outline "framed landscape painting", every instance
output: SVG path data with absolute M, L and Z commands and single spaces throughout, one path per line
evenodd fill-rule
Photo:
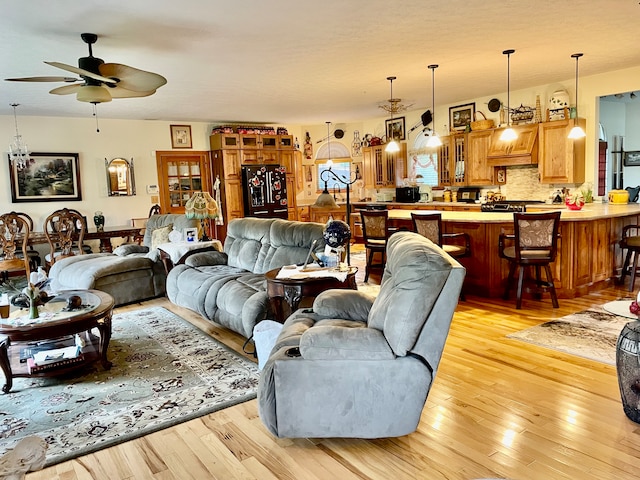
M 20 169 L 9 157 L 12 203 L 29 202 L 68 201 L 78 201 L 82 200 L 79 166 L 79 153 L 42 153 L 32 152 L 29 156 L 26 167 Z
M 475 103 L 468 104 L 452 107 L 449 108 L 450 118 L 450 130 L 464 131 L 469 123 L 474 120 L 475 110 Z

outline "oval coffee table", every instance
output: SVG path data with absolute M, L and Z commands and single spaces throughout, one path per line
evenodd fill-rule
M 110 369 L 112 364 L 107 358 L 107 350 L 111 336 L 111 322 L 114 300 L 109 294 L 96 290 L 71 290 L 58 293 L 55 298 L 39 308 L 40 319 L 28 319 L 28 310 L 21 310 L 13 306 L 9 318 L 0 318 L 0 366 L 6 378 L 2 391 L 6 394 L 12 389 L 12 378 L 38 376 L 56 376 L 92 362 L 99 360 L 105 369 Z M 52 339 L 84 333 L 86 343 L 82 350 L 83 361 L 34 373 L 29 371 L 27 363 L 20 363 L 20 350 L 46 340 Z M 67 300 L 71 295 L 78 295 L 82 300 L 82 307 L 67 311 Z M 96 336 L 90 332 L 95 327 L 100 335 Z

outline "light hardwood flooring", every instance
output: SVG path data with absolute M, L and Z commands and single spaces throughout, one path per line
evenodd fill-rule
M 379 440 L 339 439 L 276 439 L 262 426 L 254 400 L 116 446 L 27 475 L 27 480 L 140 479 L 381 479 L 467 480 L 483 477 L 509 478 L 514 480 L 539 479 L 623 480 L 640 477 L 640 426 L 627 419 L 622 410 L 615 367 L 506 338 L 509 333 L 628 295 L 625 288 L 611 287 L 578 299 L 560 299 L 560 309 L 553 309 L 548 298 L 538 301 L 524 299 L 522 311 L 515 310 L 515 301 L 474 297 L 471 293 L 458 305 L 437 377 L 429 395 L 418 430 L 406 437 Z M 201 319 L 197 314 L 171 305 L 166 299 L 159 299 L 117 309 L 122 311 L 157 305 L 172 310 L 239 352 L 245 339 Z M 369 281 L 380 281 L 373 274 Z

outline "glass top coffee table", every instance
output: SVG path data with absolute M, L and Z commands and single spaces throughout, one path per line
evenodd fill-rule
M 17 377 L 48 376 L 60 375 L 86 364 L 99 360 L 105 369 L 110 369 L 112 364 L 107 359 L 107 350 L 111 335 L 111 322 L 114 300 L 109 294 L 96 290 L 70 290 L 57 293 L 55 297 L 44 305 L 39 307 L 39 319 L 29 319 L 28 309 L 21 309 L 12 306 L 9 317 L 0 319 L 0 365 L 7 381 L 1 390 L 7 394 L 12 389 L 12 379 Z M 85 344 L 82 348 L 82 362 L 78 362 L 40 371 L 36 373 L 30 371 L 27 363 L 20 361 L 20 349 L 36 346 L 39 342 L 83 334 Z M 70 297 L 80 297 L 75 299 L 79 306 L 69 307 L 68 302 Z M 95 327 L 98 331 L 98 337 L 90 333 Z

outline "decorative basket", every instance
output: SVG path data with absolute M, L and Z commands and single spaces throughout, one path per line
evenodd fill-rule
M 489 129 L 494 127 L 494 119 L 487 119 L 484 113 L 480 111 L 476 111 L 474 117 L 474 121 L 470 122 L 470 127 L 472 131 L 475 131 Z M 477 120 L 478 114 L 482 115 L 483 119 Z

